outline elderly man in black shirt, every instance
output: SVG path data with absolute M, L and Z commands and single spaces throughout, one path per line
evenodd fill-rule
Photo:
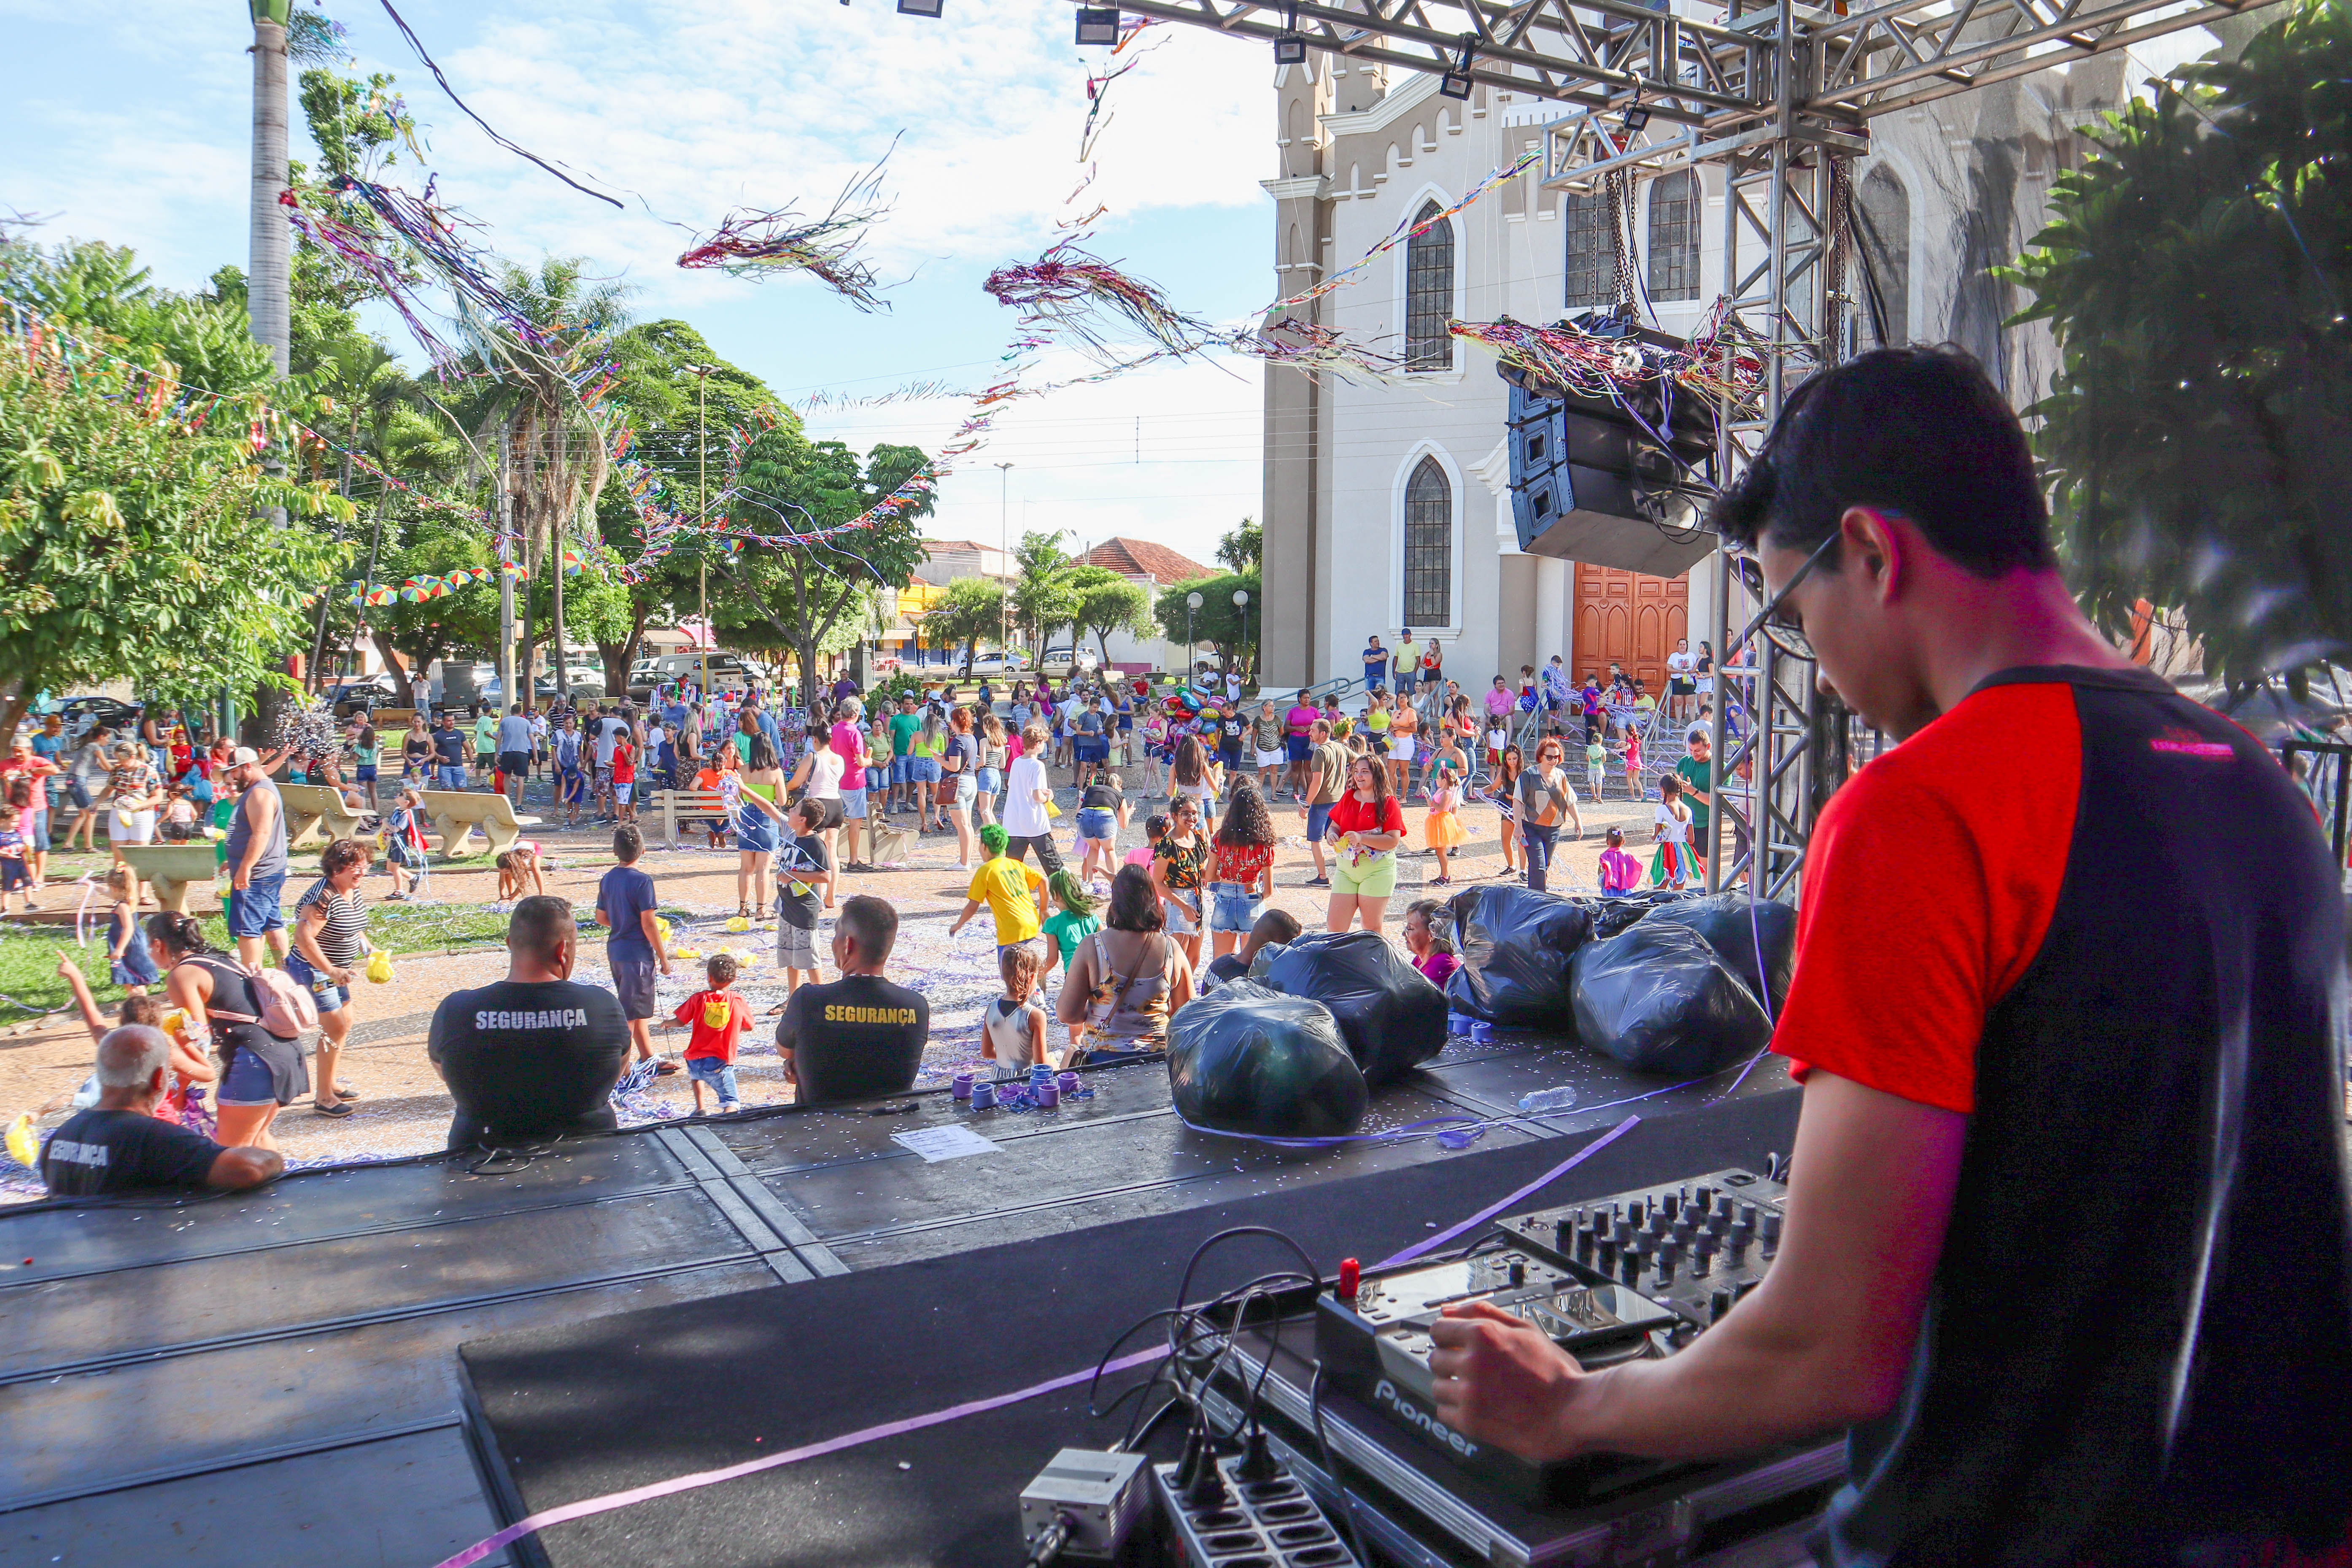
M 277 1152 L 245 1147 L 226 1148 L 193 1131 L 156 1118 L 152 1110 L 164 1093 L 171 1050 L 167 1037 L 155 1027 L 132 1025 L 110 1030 L 99 1040 L 95 1072 L 101 1094 L 97 1104 L 70 1117 L 49 1140 L 39 1159 L 41 1173 L 52 1196 L 90 1196 L 162 1188 L 245 1189 L 268 1182 L 283 1171 L 284 1159 Z
M 619 1004 L 612 992 L 571 981 L 579 946 L 576 925 L 568 900 L 538 895 L 518 902 L 509 928 L 509 973 L 502 983 L 447 995 L 434 1013 L 427 1052 L 456 1101 L 447 1148 L 499 1147 L 570 1132 L 613 1131 L 618 1124 L 608 1098 L 629 1051 L 629 1034 Z
M 928 1038 L 929 1010 L 926 997 L 881 977 L 897 935 L 898 918 L 892 907 L 881 899 L 861 895 L 841 902 L 832 950 L 843 979 L 832 984 L 802 985 L 791 994 L 775 1036 L 801 1104 L 834 1103 L 906 1091 L 914 1081 Z

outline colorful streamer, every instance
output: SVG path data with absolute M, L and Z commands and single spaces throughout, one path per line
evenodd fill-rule
M 689 269 L 716 268 L 736 277 L 755 277 L 770 272 L 801 270 L 816 277 L 865 312 L 888 308 L 877 296 L 876 275 L 856 256 L 867 228 L 890 210 L 879 199 L 880 177 L 888 152 L 870 169 L 851 180 L 823 217 L 803 216 L 793 205 L 767 212 L 742 210 L 730 213 L 712 234 L 701 238 L 677 258 L 677 266 Z

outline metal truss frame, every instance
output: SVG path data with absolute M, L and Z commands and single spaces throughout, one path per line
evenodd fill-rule
M 1568 112 L 1543 127 L 1542 189 L 1586 191 L 1613 171 L 1652 176 L 1704 163 L 1722 167 L 1726 205 L 1725 289 L 1736 315 L 1766 338 L 1760 384 L 1718 408 L 1717 473 L 1728 477 L 1748 466 L 1780 413 L 1793 370 L 1833 364 L 1844 350 L 1852 299 L 1846 286 L 1851 160 L 1867 153 L 1870 118 L 2230 16 L 2265 0 L 1892 0 L 1849 10 L 1850 1 L 1733 0 L 1722 23 L 1703 23 L 1627 0 L 1119 0 L 1126 12 L 1262 41 L 1295 35 L 1307 48 L 1564 103 Z M 1813 668 L 1759 633 L 1748 665 L 1727 666 L 1733 635 L 1756 608 L 1727 553 L 1716 553 L 1713 844 L 1706 855 L 1711 890 L 1747 872 L 1766 897 L 1795 892 L 1816 812 L 1855 764 L 1858 737 L 1849 712 L 1817 689 Z M 1748 855 L 1727 867 L 1722 841 L 1727 815 L 1749 837 Z M 1746 810 L 1725 786 L 1748 768 Z

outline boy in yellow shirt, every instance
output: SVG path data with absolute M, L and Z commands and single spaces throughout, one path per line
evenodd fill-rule
M 1045 877 L 1024 860 L 1008 858 L 1009 835 L 1001 824 L 990 824 L 980 829 L 979 839 L 989 857 L 973 873 L 965 907 L 949 930 L 951 939 L 986 904 L 993 916 L 998 950 L 1031 942 L 1042 933 L 1041 897 L 1046 887 Z

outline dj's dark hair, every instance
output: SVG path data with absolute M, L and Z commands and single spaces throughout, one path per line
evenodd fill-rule
M 2018 417 L 1976 361 L 1958 347 L 1881 348 L 1811 376 L 1792 392 L 1756 461 L 1713 504 L 1709 522 L 1729 543 L 1749 548 L 1764 538 L 1780 548 L 1808 554 L 1834 532 L 1846 508 L 1861 505 L 1907 517 L 1937 553 L 1981 577 L 2055 566 L 2044 500 Z

